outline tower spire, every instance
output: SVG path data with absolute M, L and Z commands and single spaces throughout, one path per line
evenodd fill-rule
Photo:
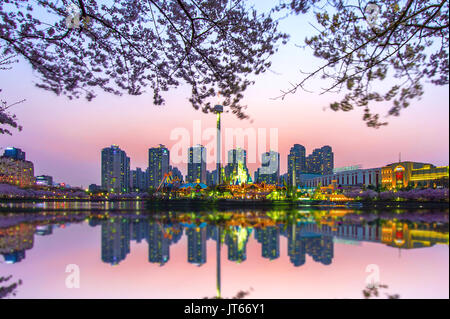
M 223 106 L 219 104 L 218 104 L 216 105 L 215 105 L 213 110 L 217 115 L 217 164 L 217 168 L 216 168 L 218 176 L 217 177 L 217 183 L 219 186 L 222 182 L 221 173 L 221 114 L 223 111 Z M 220 92 L 218 92 L 218 100 L 220 96 Z

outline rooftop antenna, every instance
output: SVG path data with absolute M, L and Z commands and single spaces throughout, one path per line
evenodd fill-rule
M 401 152 L 399 152 L 399 164 L 401 161 Z

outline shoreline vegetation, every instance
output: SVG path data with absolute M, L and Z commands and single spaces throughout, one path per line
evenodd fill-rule
M 12 208 L 16 209 L 20 208 L 37 210 L 41 209 L 64 210 L 70 207 L 78 210 L 87 209 L 116 209 L 122 207 L 126 209 L 150 210 L 163 208 L 174 209 L 213 209 L 266 208 L 299 209 L 311 207 L 323 208 L 370 209 L 379 209 L 401 208 L 412 209 L 430 208 L 449 209 L 449 188 L 419 188 L 391 190 L 354 189 L 344 190 L 337 190 L 324 187 L 317 187 L 312 193 L 302 189 L 295 191 L 290 188 L 263 184 L 234 186 L 221 185 L 214 188 L 201 187 L 199 184 L 192 188 L 183 188 L 174 192 L 170 190 L 159 192 L 105 193 L 93 193 L 79 189 L 56 189 L 18 188 L 17 186 L 0 184 L 0 210 L 4 211 Z M 116 203 L 128 203 L 123 205 Z

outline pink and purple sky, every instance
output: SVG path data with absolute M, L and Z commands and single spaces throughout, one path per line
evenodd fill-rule
M 325 145 L 332 146 L 335 156 L 335 167 L 360 164 L 364 167 L 377 167 L 397 161 L 401 152 L 402 160 L 429 162 L 436 165 L 449 165 L 449 97 L 448 86 L 443 87 L 425 86 L 425 93 L 421 100 L 413 101 L 410 107 L 402 112 L 401 116 L 388 118 L 389 125 L 378 130 L 367 127 L 362 120 L 362 110 L 347 112 L 334 112 L 328 108 L 329 103 L 337 100 L 338 96 L 329 95 L 319 95 L 323 83 L 316 80 L 309 87 L 314 93 L 300 91 L 281 100 L 272 98 L 279 96 L 281 89 L 289 88 L 289 82 L 298 81 L 301 77 L 300 71 L 310 71 L 323 62 L 312 56 L 311 52 L 295 46 L 303 43 L 304 38 L 315 31 L 308 20 L 297 17 L 291 17 L 281 22 L 281 30 L 292 34 L 289 43 L 278 51 L 273 58 L 271 70 L 256 79 L 256 84 L 246 92 L 244 103 L 249 106 L 246 111 L 253 121 L 235 119 L 232 114 L 224 114 L 222 118 L 222 128 L 278 128 L 278 150 L 281 154 L 281 174 L 286 171 L 287 154 L 294 143 L 305 145 L 308 155 L 315 148 Z M 71 101 L 64 97 L 34 87 L 36 79 L 27 63 L 21 61 L 10 70 L 2 72 L 0 85 L 3 90 L 2 98 L 9 102 L 26 99 L 24 103 L 14 106 L 10 111 L 16 114 L 23 128 L 23 132 L 14 132 L 13 136 L 0 135 L 0 147 L 14 146 L 25 150 L 27 158 L 35 163 L 35 175 L 45 174 L 53 176 L 56 182 L 65 182 L 73 186 L 87 186 L 92 183 L 100 184 L 100 150 L 112 144 L 118 144 L 131 157 L 131 167 L 147 168 L 148 148 L 162 143 L 170 148 L 177 142 L 169 139 L 173 128 L 185 128 L 192 132 L 193 120 L 201 120 L 202 129 L 215 127 L 215 116 L 194 110 L 188 102 L 189 90 L 186 86 L 171 90 L 165 96 L 167 105 L 160 107 L 152 105 L 152 92 L 137 97 L 126 96 L 118 97 L 99 92 L 98 97 L 90 103 L 83 99 Z M 375 108 L 383 117 L 390 106 Z M 251 173 L 260 165 L 260 155 L 257 162 L 249 165 Z M 186 164 L 176 164 L 186 174 Z M 213 169 L 215 164 L 211 163 L 208 168 Z

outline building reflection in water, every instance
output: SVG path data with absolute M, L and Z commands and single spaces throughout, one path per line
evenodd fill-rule
M 125 259 L 127 255 L 130 251 L 130 224 L 128 219 L 122 218 L 115 218 L 102 221 L 101 226 L 101 257 L 103 262 L 113 265 L 119 264 L 123 260 Z
M 285 236 L 287 243 L 287 254 L 292 265 L 298 267 L 304 265 L 308 256 L 315 262 L 330 266 L 334 257 L 334 242 L 351 243 L 370 242 L 382 244 L 400 249 L 412 249 L 449 243 L 448 222 L 448 213 L 440 218 L 433 215 L 430 222 L 423 221 L 424 215 L 405 215 L 405 220 L 400 221 L 394 217 L 380 218 L 380 214 L 367 214 L 363 217 L 359 215 L 332 211 L 288 212 L 273 211 L 266 213 L 262 212 L 190 213 L 164 213 L 148 215 L 132 214 L 111 216 L 107 213 L 76 215 L 64 214 L 48 216 L 44 214 L 30 214 L 22 218 L 0 216 L 0 251 L 6 263 L 17 263 L 23 261 L 26 256 L 25 252 L 33 248 L 35 235 L 52 236 L 55 226 L 64 227 L 70 223 L 80 223 L 86 220 L 91 227 L 101 227 L 101 260 L 105 263 L 117 265 L 124 260 L 130 252 L 131 241 L 148 245 L 148 261 L 163 266 L 170 260 L 170 246 L 179 242 L 184 232 L 187 242 L 187 262 L 193 265 L 201 266 L 207 262 L 207 241 L 213 241 L 216 245 L 216 282 L 217 298 L 221 298 L 221 257 L 222 245 L 227 247 L 227 259 L 232 262 L 241 263 L 247 261 L 247 245 L 252 234 L 261 247 L 261 257 L 270 261 L 280 258 L 280 237 Z
M 280 246 L 279 240 L 280 235 L 279 228 L 275 226 L 268 226 L 262 229 L 260 228 L 256 229 L 255 233 L 255 237 L 257 241 L 261 244 L 262 248 L 262 257 L 271 260 L 277 259 L 279 256 L 279 244 Z
M 53 225 L 49 224 L 45 225 L 40 225 L 36 226 L 36 235 L 44 236 L 48 236 L 52 234 L 53 232 Z
M 222 234 L 223 234 L 221 226 L 217 226 L 216 229 L 216 282 L 217 298 L 221 298 L 221 254 Z
M 225 227 L 204 223 L 186 223 L 168 224 L 140 219 L 129 222 L 125 219 L 112 221 L 108 220 L 102 222 L 102 260 L 112 264 L 116 264 L 123 260 L 129 252 L 130 240 L 135 240 L 138 244 L 145 238 L 149 247 L 149 262 L 163 265 L 170 260 L 170 246 L 180 240 L 184 231 L 187 241 L 187 262 L 199 266 L 207 263 L 207 241 L 212 240 L 227 246 L 227 257 L 229 261 L 240 263 L 247 259 L 247 245 L 252 233 L 257 242 L 261 245 L 261 256 L 271 261 L 280 258 L 280 237 L 284 235 L 287 239 L 287 254 L 292 265 L 298 267 L 305 264 L 307 255 L 311 257 L 313 261 L 326 265 L 331 265 L 334 255 L 334 241 L 363 241 L 383 243 L 389 246 L 407 249 L 432 246 L 438 243 L 448 244 L 448 234 L 429 229 L 410 229 L 408 224 L 388 221 L 383 224 L 378 223 L 368 224 L 343 223 L 331 226 L 310 222 L 295 222 L 287 225 L 281 224 L 257 228 L 232 225 Z
M 247 261 L 247 245 L 252 235 L 261 246 L 261 255 L 264 259 L 273 260 L 280 258 L 280 239 L 283 235 L 287 240 L 287 254 L 292 265 L 298 267 L 305 264 L 307 254 L 315 262 L 328 266 L 332 263 L 334 255 L 334 242 L 374 242 L 402 249 L 410 249 L 432 246 L 436 244 L 448 244 L 449 239 L 448 228 L 448 220 L 444 217 L 442 222 L 400 221 L 392 218 L 388 219 L 372 218 L 371 214 L 363 218 L 352 214 L 337 219 L 330 211 L 326 214 L 310 212 L 306 214 L 278 212 L 266 213 L 223 213 L 224 220 L 218 222 L 215 214 L 185 213 L 173 214 L 168 219 L 162 212 L 162 218 L 153 215 L 135 216 L 119 216 L 111 217 L 107 214 L 91 215 L 86 218 L 91 227 L 101 227 L 101 261 L 115 266 L 125 259 L 130 252 L 131 240 L 141 244 L 146 241 L 148 248 L 148 261 L 163 266 L 170 260 L 170 246 L 179 242 L 184 233 L 187 239 L 187 263 L 200 266 L 207 262 L 207 241 L 216 241 L 217 272 L 220 273 L 220 254 L 222 245 L 227 247 L 227 259 L 232 262 L 241 263 Z M 0 228 L 0 251 L 6 263 L 17 263 L 25 258 L 25 251 L 33 248 L 34 234 L 45 236 L 51 235 L 55 224 L 61 226 L 70 222 L 79 223 L 85 220 L 78 216 L 72 218 L 61 215 L 50 219 L 42 218 L 27 222 L 21 221 L 16 224 L 4 218 L 0 220 L 11 224 Z M 220 291 L 220 278 L 216 283 Z
M 206 250 L 207 232 L 207 228 L 205 223 L 198 226 L 194 225 L 190 225 L 186 228 L 185 232 L 187 237 L 188 247 L 188 262 L 200 266 L 206 263 Z
M 9 228 L 0 228 L 0 254 L 2 254 L 5 262 L 8 263 L 16 263 L 24 260 L 26 255 L 25 251 L 33 248 L 34 242 L 34 236 L 36 228 L 33 224 L 20 223 L 20 224 L 8 227 Z
M 230 230 L 226 235 L 225 239 L 225 243 L 228 249 L 228 260 L 239 263 L 244 262 L 247 258 L 247 244 L 249 240 L 252 230 L 245 227 L 237 226 L 233 226 Z
M 164 228 L 160 223 L 154 222 L 148 222 L 148 234 L 147 238 L 148 248 L 148 261 L 151 263 L 157 263 L 162 266 L 169 261 L 170 257 L 170 239 L 167 235 Z
M 133 220 L 132 220 L 130 225 L 131 229 L 131 240 L 133 240 L 137 242 L 137 243 L 141 243 L 142 241 L 147 239 L 148 234 L 149 224 L 146 220 L 140 219 L 135 219 Z

